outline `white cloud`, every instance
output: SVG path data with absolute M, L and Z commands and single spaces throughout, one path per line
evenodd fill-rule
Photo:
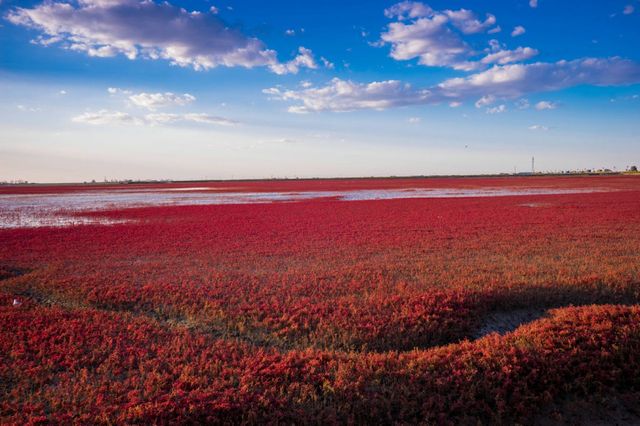
M 39 30 L 41 34 L 35 41 L 45 46 L 56 44 L 66 49 L 85 53 L 95 57 L 112 57 L 121 54 L 132 60 L 139 58 L 168 61 L 174 65 L 204 70 L 220 66 L 249 68 L 263 66 L 280 73 L 306 66 L 309 62 L 297 62 L 297 67 L 289 67 L 289 63 L 283 64 L 279 62 L 275 51 L 266 48 L 263 42 L 231 28 L 215 14 L 217 9 L 210 13 L 190 12 L 165 2 L 130 0 L 80 0 L 76 3 L 46 1 L 32 8 L 15 8 L 8 13 L 7 19 L 14 24 Z
M 295 30 L 291 29 L 288 29 L 285 31 L 285 35 L 290 36 L 294 36 L 295 34 Z
M 526 29 L 522 26 L 516 26 L 511 33 L 511 36 L 514 37 L 520 36 L 526 32 Z
M 145 114 L 144 118 L 147 123 L 152 125 L 173 123 L 179 121 L 181 117 L 179 114 L 167 113 L 154 113 L 150 114 Z
M 537 125 L 532 125 L 528 127 L 529 130 L 534 131 L 546 131 L 550 129 L 546 126 L 540 125 L 535 124 Z
M 64 95 L 63 96 L 67 94 L 67 91 L 65 90 L 61 90 L 57 93 L 60 95 Z
M 104 110 L 102 110 L 95 112 L 87 112 L 72 118 L 73 122 L 95 125 L 117 125 L 121 124 L 138 125 L 144 124 L 142 120 L 125 112 Z
M 266 89 L 262 91 L 276 99 L 297 103 L 289 107 L 290 112 L 303 113 L 321 111 L 333 111 L 338 112 L 362 109 L 384 109 L 398 106 L 460 102 L 472 99 L 480 99 L 476 104 L 480 107 L 492 104 L 499 99 L 516 99 L 531 93 L 551 92 L 579 85 L 614 86 L 640 83 L 640 65 L 631 61 L 615 57 L 603 59 L 587 58 L 570 61 L 560 61 L 553 63 L 544 63 L 495 65 L 490 69 L 461 78 L 448 79 L 437 85 L 424 89 L 414 88 L 409 85 L 396 80 L 368 83 L 358 83 L 335 78 L 324 87 L 298 90 L 287 90 L 280 88 Z
M 640 65 L 634 62 L 616 57 L 611 58 L 586 58 L 569 61 L 562 60 L 554 63 L 539 62 L 530 64 L 522 64 L 496 65 L 489 69 L 463 78 L 455 78 L 444 81 L 431 90 L 440 97 L 449 98 L 453 100 L 466 99 L 487 95 L 511 99 L 520 97 L 529 93 L 549 92 L 579 85 L 613 86 L 630 84 L 640 82 Z
M 481 108 L 485 106 L 493 104 L 496 100 L 495 96 L 491 95 L 485 95 L 477 101 L 476 100 L 475 107 L 477 108 Z
M 155 125 L 162 124 L 169 124 L 182 121 L 183 122 L 192 122 L 197 123 L 230 126 L 238 124 L 237 121 L 226 118 L 203 113 L 174 114 L 172 113 L 154 113 L 145 115 L 144 119 L 147 124 Z
M 119 5 L 125 5 L 131 1 L 125 0 L 78 0 L 78 3 L 85 6 L 106 7 L 111 7 Z
M 171 92 L 157 93 L 149 93 L 143 92 L 135 94 L 128 90 L 111 87 L 106 90 L 112 95 L 125 94 L 128 105 L 143 108 L 151 112 L 144 115 L 132 115 L 126 112 L 114 111 L 103 109 L 96 112 L 87 112 L 72 118 L 74 122 L 97 125 L 129 124 L 154 126 L 171 124 L 179 122 L 185 122 L 220 125 L 234 125 L 238 123 L 234 120 L 205 113 L 187 113 L 181 114 L 170 112 L 155 112 L 160 108 L 182 107 L 195 101 L 196 97 L 190 94 L 177 95 Z
M 491 53 L 484 57 L 481 61 L 484 64 L 491 64 L 496 63 L 502 65 L 510 63 L 523 61 L 529 59 L 534 56 L 536 56 L 539 52 L 538 50 L 528 47 L 519 47 L 514 50 L 501 50 Z
M 502 104 L 500 105 L 495 107 L 489 108 L 486 111 L 487 114 L 496 114 L 503 113 L 507 111 L 506 105 Z
M 390 18 L 397 18 L 397 21 L 389 24 L 386 31 L 381 34 L 381 44 L 391 44 L 391 57 L 397 60 L 405 60 L 418 59 L 419 64 L 429 66 L 448 67 L 459 70 L 470 71 L 476 69 L 478 65 L 468 60 L 476 54 L 462 38 L 460 33 L 468 35 L 484 32 L 496 24 L 496 18 L 492 15 L 488 14 L 484 20 L 479 20 L 473 12 L 465 9 L 453 10 L 435 11 L 422 3 L 406 1 L 395 5 L 385 11 L 385 15 Z
M 527 60 L 538 54 L 537 50 L 530 47 L 519 47 L 514 50 L 492 46 L 492 52 L 478 60 L 478 53 L 468 45 L 462 36 L 486 32 L 490 34 L 501 32 L 501 27 L 496 25 L 495 15 L 487 14 L 484 20 L 479 19 L 472 11 L 465 9 L 436 11 L 421 3 L 404 1 L 384 11 L 386 16 L 398 20 L 389 24 L 386 31 L 382 33 L 380 43 L 391 45 L 390 56 L 397 60 L 407 60 L 418 59 L 419 64 L 427 66 L 447 67 L 463 71 L 476 71 L 494 63 L 502 65 Z M 517 26 L 512 35 L 519 35 L 525 32 L 523 27 Z
M 635 8 L 634 6 L 629 4 L 630 5 L 626 5 L 623 10 L 623 14 L 628 15 L 632 14 L 635 10 Z
M 196 99 L 193 95 L 186 93 L 182 95 L 177 95 L 171 92 L 159 93 L 147 93 L 143 92 L 141 93 L 131 95 L 128 99 L 136 106 L 144 108 L 153 111 L 160 108 L 164 108 L 172 106 L 184 106 L 192 102 Z
M 211 124 L 229 126 L 234 125 L 239 123 L 237 121 L 222 117 L 216 116 L 211 115 L 203 113 L 190 113 L 188 114 L 184 114 L 182 117 L 183 120 L 193 122 L 207 124 Z
M 472 11 L 465 9 L 461 9 L 456 11 L 446 10 L 443 13 L 448 16 L 452 24 L 464 34 L 474 34 L 483 32 L 496 23 L 496 19 L 494 15 L 488 13 L 485 20 L 483 21 L 478 20 Z
M 364 84 L 355 83 L 351 81 L 334 78 L 327 86 L 319 88 L 309 88 L 301 90 L 282 90 L 278 88 L 271 88 L 263 90 L 264 94 L 269 94 L 275 99 L 290 101 L 297 101 L 301 104 L 289 107 L 289 112 L 296 113 L 302 113 L 326 111 L 342 112 L 363 109 L 370 109 L 381 110 L 397 106 L 402 106 L 426 103 L 430 91 L 413 89 L 410 85 L 394 80 L 375 82 Z
M 534 107 L 538 110 L 550 110 L 555 109 L 557 108 L 557 104 L 553 102 L 549 101 L 539 101 Z
M 335 65 L 324 57 L 321 57 L 320 59 L 324 66 L 328 69 L 334 69 Z
M 505 50 L 505 48 L 498 40 L 494 39 L 490 39 L 488 42 L 489 46 L 489 51 L 494 53 L 499 51 L 501 50 Z
M 271 66 L 272 71 L 278 74 L 297 74 L 300 68 L 318 69 L 318 65 L 311 50 L 304 47 L 299 47 L 298 54 L 295 58 L 288 62 L 280 64 L 275 64 Z
M 467 45 L 446 26 L 449 20 L 445 15 L 440 14 L 429 18 L 424 18 L 408 24 L 401 22 L 390 23 L 387 31 L 380 36 L 383 41 L 392 45 L 391 57 L 397 60 L 410 60 L 419 57 L 419 64 L 433 66 L 449 66 L 455 68 L 464 62 L 470 51 Z
M 150 126 L 171 124 L 179 122 L 187 122 L 228 126 L 237 124 L 238 122 L 227 118 L 201 113 L 178 114 L 168 113 L 153 113 L 142 116 L 134 116 L 126 112 L 105 110 L 104 109 L 96 112 L 86 112 L 72 118 L 72 122 L 94 125 L 152 125 Z
M 277 87 L 274 87 L 261 90 L 263 91 L 261 92 L 265 94 L 272 95 L 273 97 L 269 99 L 281 99 L 281 95 L 284 93 L 280 88 L 281 86 Z M 309 84 L 308 86 L 303 85 L 304 88 L 311 87 L 312 85 L 313 84 Z
M 406 0 L 396 4 L 385 10 L 385 16 L 389 18 L 394 18 L 396 17 L 400 20 L 411 18 L 416 18 L 428 16 L 433 13 L 433 10 L 428 6 L 420 2 L 408 1 Z
M 524 110 L 529 108 L 530 106 L 529 100 L 525 98 L 522 98 L 515 102 L 516 107 L 521 110 Z
M 411 117 L 407 119 L 407 122 L 410 124 L 419 124 L 421 122 L 421 118 L 419 117 Z
M 452 108 L 456 108 L 461 106 L 462 104 L 462 102 L 457 101 L 453 101 L 449 103 L 449 106 Z
M 537 8 L 538 4 L 538 0 L 530 0 L 529 3 L 530 7 L 533 8 Z

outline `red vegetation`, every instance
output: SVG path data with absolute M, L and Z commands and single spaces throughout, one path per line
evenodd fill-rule
M 3 422 L 84 423 L 253 422 L 276 421 L 304 423 L 313 422 L 369 422 L 416 421 L 456 423 L 480 419 L 491 421 L 525 420 L 532 410 L 566 392 L 588 394 L 615 389 L 637 389 L 640 385 L 640 310 L 636 307 L 603 306 L 558 310 L 548 319 L 541 320 L 503 337 L 494 334 L 479 340 L 430 350 L 380 354 L 335 353 L 307 350 L 282 353 L 214 339 L 208 335 L 163 327 L 149 320 L 92 310 L 64 311 L 58 308 L 21 309 L 5 308 L 0 309 L 0 373 L 5 389 L 0 406 Z
M 603 394 L 611 389 L 627 392 L 640 390 L 640 310 L 616 305 L 565 308 L 570 304 L 637 304 L 640 294 L 640 181 L 631 177 L 592 178 L 292 181 L 224 183 L 253 191 L 266 191 L 410 187 L 510 186 L 612 188 L 614 192 L 456 199 L 410 199 L 353 202 L 318 200 L 274 204 L 156 207 L 90 213 L 96 216 L 130 220 L 124 224 L 0 230 L 0 422 L 37 423 L 298 422 L 407 422 L 456 423 L 528 421 L 531 411 L 566 394 Z M 551 307 L 565 307 L 514 332 L 470 341 L 488 313 Z M 23 304 L 11 306 L 16 297 Z

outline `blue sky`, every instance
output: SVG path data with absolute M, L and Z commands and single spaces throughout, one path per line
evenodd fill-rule
M 207 1 L 71 0 L 27 1 L 1 0 L 0 11 L 0 180 L 75 181 L 109 178 L 232 178 L 492 173 L 528 170 L 533 154 L 540 171 L 604 167 L 622 169 L 640 161 L 640 1 L 585 2 L 552 0 L 392 2 Z

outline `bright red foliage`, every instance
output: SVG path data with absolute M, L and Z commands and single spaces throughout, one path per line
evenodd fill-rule
M 608 188 L 616 191 L 580 194 L 343 202 L 329 199 L 270 204 L 152 207 L 89 213 L 96 216 L 130 220 L 122 225 L 0 229 L 0 422 L 108 423 L 225 422 L 372 422 L 417 421 L 453 423 L 525 420 L 530 412 L 564 394 L 640 390 L 640 310 L 616 305 L 558 309 L 550 318 L 531 323 L 514 332 L 471 341 L 490 314 L 517 310 L 601 303 L 637 304 L 640 294 L 640 181 L 632 177 L 572 178 L 537 178 L 352 180 L 208 183 L 233 191 L 279 191 L 438 187 L 495 187 Z M 77 191 L 86 187 L 27 187 L 27 193 Z M 0 192 L 15 193 L 13 186 Z M 23 304 L 11 306 L 16 297 Z

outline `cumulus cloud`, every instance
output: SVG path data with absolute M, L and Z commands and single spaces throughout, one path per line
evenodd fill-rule
M 502 104 L 491 108 L 488 108 L 486 111 L 487 114 L 497 114 L 502 113 L 507 111 L 506 105 Z
M 615 57 L 599 59 L 588 58 L 550 63 L 544 63 L 496 65 L 487 70 L 473 74 L 463 78 L 452 78 L 429 88 L 419 89 L 396 80 L 368 83 L 358 83 L 335 78 L 324 87 L 313 87 L 300 90 L 287 90 L 280 88 L 272 88 L 262 91 L 276 99 L 292 102 L 296 104 L 289 108 L 290 112 L 305 113 L 319 111 L 347 111 L 363 109 L 383 109 L 400 106 L 460 102 L 467 100 L 476 100 L 477 107 L 483 107 L 494 103 L 499 99 L 517 99 L 529 94 L 555 91 L 579 85 L 615 86 L 640 83 L 640 65 L 628 60 Z
M 398 20 L 389 24 L 386 31 L 382 33 L 380 43 L 391 45 L 390 56 L 397 60 L 407 60 L 418 59 L 419 64 L 427 66 L 447 67 L 467 72 L 476 71 L 493 64 L 501 65 L 528 60 L 540 52 L 530 47 L 519 47 L 513 50 L 492 46 L 491 52 L 481 59 L 477 58 L 478 53 L 471 48 L 464 39 L 464 36 L 485 32 L 491 34 L 501 31 L 500 27 L 496 25 L 496 17 L 488 13 L 484 19 L 479 19 L 474 12 L 466 9 L 437 11 L 421 3 L 406 1 L 395 5 L 385 11 L 386 16 Z M 516 27 L 517 31 L 524 31 L 524 27 Z
M 272 71 L 278 74 L 297 74 L 300 68 L 318 69 L 318 65 L 311 50 L 304 47 L 299 47 L 298 54 L 295 58 L 288 62 L 280 64 L 275 64 L 271 66 Z
M 557 108 L 557 104 L 553 102 L 549 101 L 541 101 L 537 103 L 536 102 L 535 108 L 538 110 L 550 110 L 555 109 Z
M 171 64 L 183 67 L 191 67 L 196 70 L 206 70 L 220 66 L 249 68 L 262 66 L 267 67 L 278 73 L 297 71 L 301 67 L 307 66 L 308 62 L 298 61 L 292 68 L 279 62 L 275 51 L 266 48 L 263 42 L 256 38 L 246 36 L 238 30 L 229 27 L 216 13 L 190 12 L 166 2 L 131 0 L 79 0 L 74 3 L 55 1 L 46 1 L 31 8 L 15 8 L 8 13 L 7 19 L 14 24 L 34 29 L 42 33 L 34 42 L 46 46 L 55 44 L 69 50 L 82 52 L 95 57 L 112 57 L 121 54 L 132 60 L 139 58 L 168 60 Z
M 396 21 L 389 24 L 386 31 L 381 34 L 381 44 L 391 44 L 390 56 L 397 60 L 405 60 L 418 59 L 419 64 L 428 66 L 447 67 L 459 70 L 470 71 L 477 68 L 477 64 L 469 60 L 475 54 L 461 36 L 484 32 L 496 24 L 496 18 L 492 14 L 487 14 L 484 20 L 479 19 L 472 11 L 466 9 L 437 11 L 419 2 L 404 1 L 385 10 L 385 15 L 390 18 L 396 18 Z
M 495 103 L 496 99 L 496 97 L 492 95 L 486 95 L 481 98 L 475 102 L 475 107 L 477 108 L 481 108 L 488 105 Z
M 410 18 L 419 18 L 428 16 L 434 12 L 430 7 L 420 2 L 408 1 L 404 1 L 396 4 L 385 10 L 385 16 L 389 18 L 394 18 L 396 17 L 400 20 L 404 20 Z
M 266 94 L 270 95 L 274 99 L 289 101 L 296 101 L 300 104 L 288 108 L 289 112 L 296 113 L 303 113 L 325 111 L 341 112 L 364 109 L 382 110 L 393 107 L 420 104 L 425 103 L 430 95 L 428 90 L 415 90 L 408 84 L 393 80 L 361 84 L 346 80 L 335 78 L 327 85 L 320 88 L 313 87 L 300 90 L 283 90 L 279 88 L 273 88 L 262 90 Z
M 539 51 L 529 47 L 519 47 L 513 50 L 499 50 L 489 54 L 480 60 L 484 64 L 494 64 L 494 63 L 502 65 L 526 60 L 538 55 Z
M 164 108 L 177 107 L 182 107 L 190 104 L 197 100 L 195 96 L 188 93 L 181 94 L 176 94 L 172 92 L 161 92 L 151 93 L 143 92 L 135 93 L 130 90 L 127 90 L 113 87 L 109 87 L 107 90 L 110 95 L 124 95 L 129 103 L 129 106 L 133 106 L 146 109 L 153 111 Z
M 471 11 L 466 9 L 461 9 L 456 11 L 446 10 L 444 12 L 449 18 L 452 24 L 464 34 L 474 34 L 483 32 L 496 23 L 496 19 L 494 15 L 490 14 L 487 14 L 486 18 L 483 22 L 476 18 L 475 14 Z
M 182 95 L 177 95 L 171 92 L 159 93 L 147 93 L 144 92 L 132 95 L 128 98 L 132 103 L 133 105 L 153 111 L 160 108 L 164 108 L 174 106 L 184 106 L 192 102 L 196 99 L 193 95 L 186 93 Z
M 196 97 L 187 93 L 180 95 L 169 92 L 148 93 L 144 92 L 137 93 L 109 86 L 107 90 L 110 95 L 124 95 L 128 107 L 136 107 L 152 111 L 144 115 L 133 115 L 127 112 L 113 111 L 103 109 L 96 112 L 87 112 L 72 118 L 74 122 L 97 125 L 129 124 L 154 126 L 171 124 L 180 122 L 219 125 L 234 125 L 239 123 L 234 120 L 205 113 L 188 112 L 190 113 L 156 112 L 158 109 L 184 107 L 195 101 Z
M 465 99 L 484 96 L 489 94 L 495 97 L 513 99 L 531 93 L 555 91 L 570 87 L 581 85 L 612 86 L 631 84 L 640 82 L 640 65 L 629 60 L 615 57 L 611 58 L 586 58 L 569 61 L 563 60 L 552 63 L 539 62 L 530 64 L 511 64 L 502 66 L 496 65 L 489 69 L 463 78 L 455 78 L 444 81 L 431 91 L 438 92 L 441 97 L 456 99 Z
M 523 26 L 516 26 L 511 33 L 511 36 L 514 37 L 521 36 L 519 35 L 525 34 L 526 30 Z

